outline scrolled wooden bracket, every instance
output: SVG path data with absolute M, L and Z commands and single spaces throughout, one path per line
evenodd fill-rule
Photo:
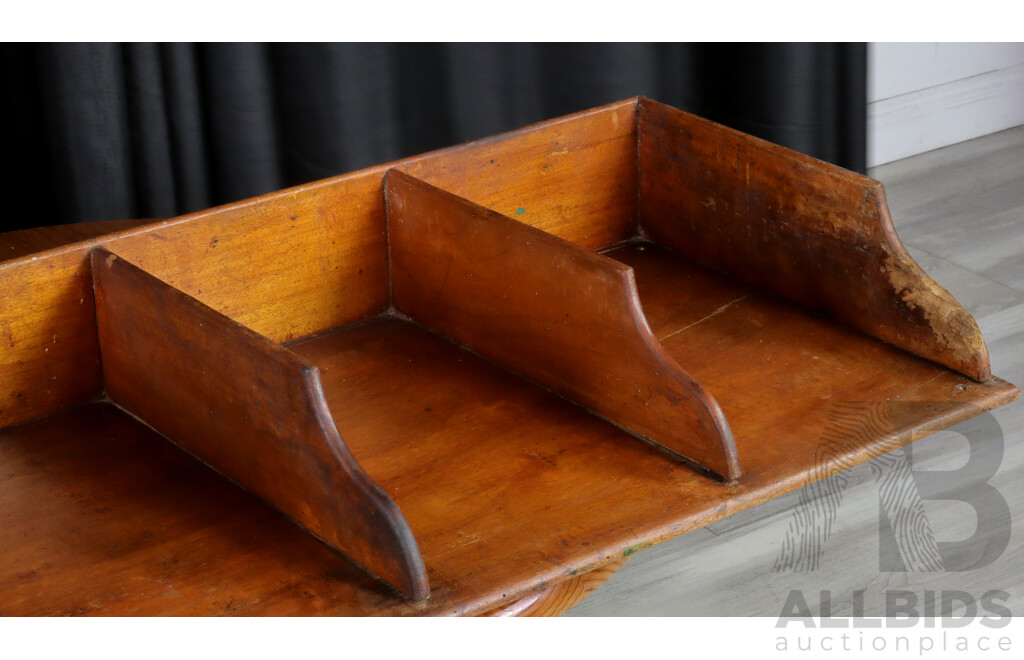
M 656 242 L 800 304 L 826 312 L 840 322 L 981 381 L 991 376 L 987 350 L 976 322 L 954 297 L 919 269 L 896 235 L 880 182 L 641 97 L 637 114 L 640 221 L 643 231 Z
M 415 600 L 429 597 L 430 590 L 424 564 L 412 532 L 394 501 L 364 473 L 341 439 L 324 398 L 318 368 L 101 247 L 90 253 L 94 279 L 103 376 L 109 399 L 217 471 L 263 499 L 371 573 Z
M 394 304 L 400 312 L 626 429 L 731 481 L 740 477 L 739 461 L 729 426 L 716 400 L 668 356 L 652 333 L 641 308 L 632 268 L 447 192 L 394 169 L 388 171 L 385 184 Z

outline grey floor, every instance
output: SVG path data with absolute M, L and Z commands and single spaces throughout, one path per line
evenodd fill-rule
M 815 571 L 775 570 L 776 559 L 801 500 L 799 491 L 636 554 L 627 565 L 565 616 L 779 616 L 794 590 L 814 615 L 820 615 L 820 591 L 828 591 L 835 616 L 852 616 L 858 598 L 867 616 L 884 614 L 886 593 L 906 592 L 894 598 L 919 598 L 918 611 L 934 592 L 958 590 L 977 600 L 993 589 L 1008 593 L 995 596 L 1017 616 L 1024 612 L 1024 401 L 994 411 L 990 419 L 967 422 L 914 443 L 910 460 L 904 452 L 857 467 L 844 474 L 845 492 Z M 898 233 L 917 262 L 976 317 L 988 344 L 994 374 L 1024 386 L 1024 126 L 874 168 L 870 175 L 884 183 Z M 1008 505 L 1011 518 L 1009 542 L 1000 554 L 1007 526 L 999 522 L 997 505 L 983 508 L 984 523 L 980 527 L 972 507 L 958 498 L 976 496 L 987 487 L 950 475 L 946 500 L 919 498 L 933 541 L 951 543 L 973 538 L 968 547 L 946 551 L 939 566 L 912 565 L 909 571 L 893 571 L 891 565 L 880 567 L 880 542 L 894 537 L 880 532 L 880 492 L 886 475 L 902 462 L 916 471 L 955 470 L 966 465 L 969 457 L 1000 465 L 989 483 Z M 985 564 L 984 551 L 997 558 L 986 565 L 963 571 L 971 560 Z M 954 600 L 954 615 L 960 615 L 968 605 Z M 978 441 L 972 455 L 968 437 Z

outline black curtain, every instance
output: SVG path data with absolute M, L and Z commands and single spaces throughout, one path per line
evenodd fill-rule
M 635 95 L 644 95 L 862 173 L 866 149 L 866 45 L 850 44 L 131 44 L 5 44 L 0 47 L 0 75 L 6 99 L 0 105 L 1 148 L 9 165 L 2 182 L 6 210 L 0 231 L 68 222 L 172 216 L 457 143 Z

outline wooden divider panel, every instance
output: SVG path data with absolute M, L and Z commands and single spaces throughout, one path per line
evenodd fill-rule
M 204 462 L 259 496 L 366 569 L 415 599 L 429 597 L 428 581 L 420 553 L 406 521 L 390 497 L 364 473 L 341 440 L 323 396 L 318 368 L 104 249 L 92 251 L 100 345 L 106 386 L 110 399 Z
M 73 248 L 0 263 L 0 429 L 96 399 L 102 392 L 99 349 L 96 328 L 92 283 L 86 248 Z
M 715 399 L 663 352 L 641 311 L 631 268 L 396 171 L 389 170 L 385 185 L 392 267 L 393 300 L 398 311 L 629 430 L 730 480 L 740 476 L 732 435 Z
M 981 381 L 991 376 L 987 350 L 975 320 L 956 300 L 918 267 L 896 236 L 881 183 L 647 99 L 640 99 L 638 114 L 640 220 L 643 230 L 656 242 L 806 306 L 830 313 L 836 320 Z

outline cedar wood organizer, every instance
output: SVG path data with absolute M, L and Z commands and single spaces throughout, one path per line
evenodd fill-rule
M 1017 397 L 1018 388 L 991 375 L 986 347 L 974 319 L 912 261 L 895 234 L 880 183 L 640 97 L 505 134 L 249 200 L 0 262 L 0 611 L 4 614 L 454 614 L 558 612 L 583 595 L 634 552 L 834 473 Z

